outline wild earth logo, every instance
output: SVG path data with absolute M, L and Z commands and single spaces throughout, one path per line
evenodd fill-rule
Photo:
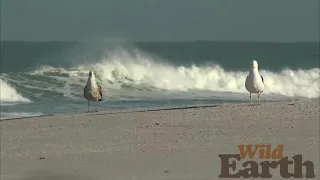
M 314 167 L 313 162 L 309 161 L 303 162 L 301 153 L 292 157 L 293 161 L 287 157 L 283 157 L 283 144 L 278 145 L 275 149 L 271 150 L 271 144 L 261 145 L 258 144 L 254 145 L 248 145 L 238 145 L 239 153 L 237 154 L 220 154 L 219 156 L 221 160 L 221 172 L 219 176 L 221 178 L 259 178 L 257 177 L 266 178 L 271 178 L 270 169 L 276 169 L 280 165 L 280 175 L 284 178 L 291 178 L 289 177 L 298 178 L 315 178 Z M 248 156 L 249 159 L 253 159 L 256 154 L 258 154 L 261 161 L 260 163 L 252 160 L 246 161 L 242 164 L 243 169 L 237 169 L 235 160 L 240 161 L 241 159 L 244 160 Z M 289 166 L 290 164 L 294 166 L 294 172 L 289 172 Z M 302 171 L 304 165 L 305 169 L 305 175 L 304 177 Z M 233 173 L 229 172 L 230 168 L 234 171 L 238 171 Z M 259 164 L 261 167 L 261 172 L 259 172 Z M 230 164 L 229 160 L 235 159 Z M 251 149 L 254 147 L 254 150 Z M 250 167 L 246 166 L 250 165 Z

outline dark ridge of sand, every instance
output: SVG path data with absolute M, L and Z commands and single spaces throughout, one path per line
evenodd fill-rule
M 292 155 L 303 154 L 303 161 L 309 160 L 314 163 L 316 179 L 319 179 L 319 123 L 320 113 L 319 99 L 307 101 L 261 103 L 261 105 L 250 106 L 246 104 L 226 104 L 201 107 L 129 111 L 131 110 L 90 113 L 36 117 L 27 119 L 1 120 L 1 180 L 53 180 L 57 179 L 64 180 L 93 180 L 112 179 L 127 180 L 131 179 L 144 180 L 165 180 L 196 180 L 219 179 L 221 164 L 218 154 L 238 153 L 238 144 L 273 144 L 272 149 L 280 144 L 284 144 L 284 155 L 292 159 Z M 270 171 L 274 174 L 271 179 L 282 179 L 278 169 Z M 241 164 L 237 164 L 237 168 L 241 168 Z M 255 179 L 253 178 L 239 178 L 243 179 Z

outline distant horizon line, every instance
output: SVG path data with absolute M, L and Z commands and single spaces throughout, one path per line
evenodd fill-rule
M 32 43 L 43 42 L 66 42 L 75 43 L 94 42 L 116 42 L 114 43 L 121 42 L 141 43 L 182 43 L 201 42 L 226 42 L 249 43 L 320 43 L 320 39 L 319 41 L 251 41 L 231 40 L 195 40 L 175 41 L 140 41 L 120 40 L 110 40 L 112 41 L 105 40 L 107 41 L 101 40 L 64 40 L 66 41 L 60 40 L 0 40 L 0 42 L 28 42 Z

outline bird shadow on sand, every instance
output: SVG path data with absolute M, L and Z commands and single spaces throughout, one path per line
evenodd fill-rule
M 245 105 L 250 107 L 253 106 L 263 106 L 260 104 L 249 104 Z
M 96 113 L 100 111 L 97 110 L 92 110 L 84 112 L 87 114 L 90 113 Z

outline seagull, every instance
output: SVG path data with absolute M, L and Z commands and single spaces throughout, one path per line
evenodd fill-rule
M 250 105 L 252 105 L 252 99 L 251 94 L 254 93 L 258 93 L 258 102 L 260 99 L 260 94 L 263 92 L 264 88 L 264 80 L 263 76 L 259 74 L 258 68 L 258 64 L 256 60 L 253 60 L 252 64 L 252 68 L 249 74 L 246 78 L 245 82 L 245 86 L 246 90 L 250 93 L 250 101 L 251 101 Z
M 99 102 L 102 101 L 102 89 L 100 85 L 96 83 L 95 77 L 95 73 L 91 71 L 89 72 L 89 76 L 87 82 L 87 83 L 84 88 L 84 96 L 88 101 L 88 113 L 90 110 L 90 103 L 91 101 L 95 102 Z M 95 110 L 97 113 L 97 108 Z

